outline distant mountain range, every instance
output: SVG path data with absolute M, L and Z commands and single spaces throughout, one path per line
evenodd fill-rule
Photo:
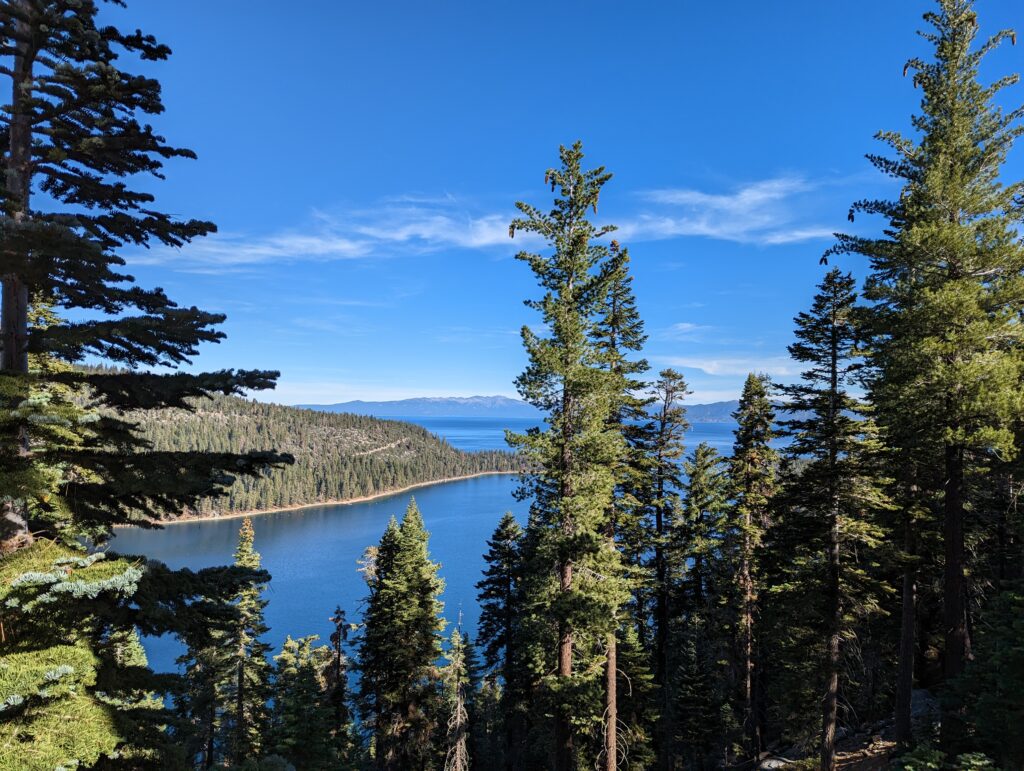
M 474 396 L 470 397 L 427 397 L 390 401 L 353 401 L 322 405 L 295 405 L 303 408 L 335 413 L 346 413 L 379 417 L 443 417 L 532 418 L 541 416 L 539 411 L 521 400 L 500 396 Z
M 471 417 L 494 418 L 537 418 L 542 414 L 529 404 L 520 400 L 502 396 L 474 396 L 470 397 L 428 397 L 389 401 L 353 401 L 330 404 L 295 405 L 302 408 L 334 413 L 346 413 L 379 417 Z M 686 405 L 688 421 L 695 423 L 732 423 L 732 413 L 738 408 L 738 399 L 707 404 Z

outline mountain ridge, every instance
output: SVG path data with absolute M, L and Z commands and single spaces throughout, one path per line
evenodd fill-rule
M 298 408 L 331 413 L 346 413 L 358 415 L 382 417 L 454 417 L 523 418 L 541 417 L 542 413 L 522 400 L 497 395 L 493 396 L 450 397 L 420 397 L 398 400 L 371 401 L 357 400 L 327 404 L 308 404 L 294 405 Z M 686 405 L 688 418 L 691 422 L 718 423 L 733 423 L 732 414 L 738 408 L 738 399 L 718 402 Z

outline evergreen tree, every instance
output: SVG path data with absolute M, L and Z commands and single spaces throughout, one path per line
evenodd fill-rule
M 672 645 L 679 657 L 672 671 L 674 711 L 678 717 L 677 742 L 687 766 L 700 768 L 725 755 L 723 749 L 735 739 L 734 720 L 720 718 L 729 704 L 730 680 L 721 663 L 728 659 L 734 641 L 728 635 L 735 625 L 731 615 L 735 595 L 727 545 L 730 534 L 729 502 L 731 487 L 725 461 L 711 445 L 701 442 L 684 461 L 683 496 L 680 515 L 672 533 L 670 563 L 676 576 L 676 601 L 683 627 L 674 629 Z
M 843 647 L 857 636 L 854 624 L 880 611 L 880 589 L 872 563 L 884 535 L 878 525 L 878 513 L 886 506 L 879 489 L 881 474 L 869 441 L 870 424 L 863 419 L 861 406 L 846 390 L 855 384 L 861 366 L 854 316 L 854 278 L 834 268 L 823 278 L 809 312 L 801 312 L 795 319 L 797 341 L 788 348 L 791 358 L 806 366 L 800 384 L 782 387 L 790 419 L 782 421 L 783 432 L 791 438 L 785 454 L 790 466 L 801 466 L 789 473 L 768 539 L 778 561 L 781 581 L 772 588 L 773 599 L 790 594 L 793 612 L 782 615 L 778 638 L 788 636 L 783 628 L 810 624 L 813 636 L 823 637 L 823 663 L 807 665 L 806 647 L 799 646 L 793 655 L 805 681 L 824 681 L 822 704 L 820 759 L 822 769 L 835 769 L 835 736 L 843 673 Z
M 268 630 L 263 620 L 263 613 L 267 603 L 261 596 L 265 585 L 253 585 L 240 592 L 234 603 L 238 616 L 230 635 L 224 642 L 223 702 L 225 733 L 225 755 L 234 765 L 241 765 L 248 760 L 260 758 L 267 729 L 270 665 L 267 658 L 271 647 L 260 639 Z M 253 570 L 260 570 L 261 558 L 254 548 L 255 535 L 251 518 L 245 517 L 239 532 L 238 543 L 234 556 L 236 566 Z
M 274 656 L 273 701 L 272 727 L 268 744 L 272 751 L 298 768 L 314 771 L 338 768 L 340 760 L 337 756 L 332 734 L 334 720 L 324 673 L 330 667 L 333 654 L 328 646 L 313 647 L 318 638 L 314 635 L 296 640 L 288 636 L 280 653 Z
M 428 536 L 415 500 L 411 499 L 401 525 L 392 519 L 366 566 L 366 578 L 369 589 L 359 645 L 360 703 L 363 719 L 373 733 L 373 755 L 377 767 L 388 771 L 428 768 L 431 762 L 433 742 L 438 725 L 437 660 L 441 654 L 440 635 L 446 624 L 441 617 L 443 582 L 437 575 L 438 565 L 429 560 Z
M 343 759 L 348 758 L 353 749 L 352 718 L 349 706 L 348 678 L 349 672 L 349 660 L 342 647 L 348 642 L 349 626 L 344 612 L 341 607 L 337 606 L 331 618 L 334 629 L 330 636 L 330 660 L 325 668 L 324 676 L 327 690 L 327 702 L 330 706 L 332 716 L 330 730 L 338 756 Z
M 160 290 L 143 290 L 118 269 L 125 263 L 115 252 L 122 247 L 154 244 L 175 247 L 214 230 L 209 222 L 176 219 L 153 208 L 153 195 L 131 189 L 130 180 L 140 175 L 160 175 L 164 159 L 194 156 L 192 152 L 167 145 L 141 118 L 162 112 L 159 82 L 120 70 L 120 53 L 156 61 L 166 59 L 170 49 L 141 32 L 124 33 L 112 26 L 96 27 L 97 2 L 6 0 L 0 4 L 0 72 L 11 81 L 11 101 L 1 112 L 4 176 L 0 191 L 0 238 L 3 246 L 0 387 L 4 401 L 0 427 L 5 530 L 0 537 L 14 547 L 32 534 L 73 538 L 78 534 L 96 535 L 139 510 L 156 514 L 183 509 L 199 496 L 223 490 L 237 474 L 253 473 L 281 459 L 270 453 L 235 454 L 151 451 L 120 412 L 130 408 L 186 407 L 185 397 L 271 387 L 276 373 L 227 371 L 199 375 L 30 367 L 30 353 L 72 363 L 88 355 L 132 367 L 175 367 L 187 363 L 202 342 L 218 342 L 224 335 L 215 329 L 224 316 L 178 307 Z M 85 390 L 97 413 L 76 425 L 80 440 L 70 441 L 57 421 L 39 419 L 39 409 L 66 410 L 66 399 L 54 399 L 56 385 Z M 40 484 L 40 476 L 57 466 L 73 471 L 60 479 L 60 496 Z M 53 313 L 30 328 L 31 303 L 52 307 Z M 32 206 L 36 191 L 46 194 L 43 208 Z M 75 322 L 63 317 L 66 309 L 75 309 Z M 31 399 L 47 393 L 46 405 Z
M 445 742 L 446 751 L 444 762 L 444 771 L 469 771 L 470 767 L 469 740 L 470 736 L 469 693 L 472 689 L 467 658 L 467 649 L 465 638 L 457 627 L 453 630 L 445 656 L 447 662 L 441 676 L 448 715 Z
M 973 741 L 1003 768 L 1019 768 L 1024 762 L 1024 737 L 1018 729 L 1024 709 L 1024 585 L 1018 577 L 1010 581 L 988 606 L 979 629 L 975 657 L 956 686 L 967 705 L 965 721 Z
M 176 728 L 175 734 L 186 754 L 196 767 L 209 770 L 214 767 L 222 753 L 223 736 L 221 728 L 223 711 L 220 684 L 223 673 L 223 633 L 214 633 L 213 644 L 190 651 L 178 659 L 178 663 L 185 673 L 175 697 Z
M 604 365 L 593 341 L 595 318 L 607 297 L 614 262 L 610 262 L 610 247 L 596 242 L 613 228 L 593 226 L 586 213 L 596 206 L 601 189 L 611 176 L 601 168 L 583 171 L 581 144 L 560 150 L 562 166 L 548 171 L 544 178 L 559 194 L 548 214 L 526 203 L 516 203 L 522 215 L 511 223 L 510 232 L 538 233 L 553 248 L 549 256 L 521 251 L 516 257 L 528 263 L 545 292 L 542 298 L 526 304 L 540 313 L 549 335 L 545 338 L 524 327 L 522 335 L 529 362 L 516 384 L 523 399 L 547 413 L 546 429 L 508 437 L 532 471 L 524 477 L 523 495 L 531 497 L 531 560 L 536 566 L 535 594 L 528 600 L 555 631 L 556 641 L 550 668 L 544 665 L 542 675 L 554 720 L 554 768 L 567 771 L 574 766 L 581 735 L 603 725 L 602 709 L 592 696 L 598 684 L 595 668 L 584 663 L 617 627 L 616 616 L 625 598 L 619 552 L 609 547 L 606 522 L 613 503 L 617 467 L 624 451 L 624 440 L 609 420 L 621 402 L 617 379 Z M 538 580 L 553 569 L 555 582 Z
M 674 606 L 677 593 L 675 581 L 683 571 L 684 562 L 676 559 L 679 555 L 673 547 L 672 537 L 676 529 L 676 515 L 679 510 L 684 436 L 689 427 L 681 402 L 688 392 L 684 377 L 673 369 L 664 369 L 653 386 L 653 419 L 649 425 L 646 452 L 647 490 L 641 494 L 647 514 L 646 531 L 651 555 L 650 571 L 653 583 L 653 643 L 654 681 L 658 687 L 659 700 L 658 747 L 658 766 L 669 769 L 674 751 L 673 732 L 676 719 L 672 694 L 671 675 L 673 664 L 670 646 L 672 620 L 680 609 Z
M 734 506 L 730 548 L 736 571 L 738 597 L 737 606 L 737 656 L 740 691 L 739 705 L 747 752 L 755 755 L 761 751 L 763 739 L 763 719 L 757 658 L 756 624 L 758 612 L 758 561 L 761 555 L 762 536 L 769 523 L 770 504 L 776 489 L 777 454 L 770 444 L 775 435 L 775 411 L 769 397 L 769 385 L 766 377 L 750 374 L 746 380 L 734 418 L 738 424 L 729 468 Z
M 477 643 L 481 645 L 489 679 L 493 682 L 500 677 L 501 689 L 492 691 L 500 694 L 505 768 L 510 770 L 516 767 L 516 759 L 519 755 L 519 744 L 523 740 L 528 696 L 523 670 L 525 664 L 516 645 L 521 641 L 522 546 L 523 530 L 511 513 L 505 513 L 488 542 L 488 550 L 484 557 L 486 564 L 483 579 L 477 583 L 480 614 L 478 626 Z
M 142 289 L 123 270 L 122 247 L 178 247 L 214 229 L 209 222 L 177 219 L 159 210 L 141 177 L 160 176 L 166 159 L 194 157 L 191 151 L 170 146 L 145 121 L 163 111 L 159 81 L 123 70 L 125 60 L 165 60 L 171 51 L 148 35 L 97 24 L 97 1 L 3 0 L 0 4 L 0 74 L 10 83 L 10 100 L 0 108 L 0 281 L 0 554 L 17 570 L 17 550 L 28 551 L 26 562 L 46 561 L 57 540 L 79 550 L 83 539 L 105 541 L 114 525 L 144 514 L 157 518 L 192 507 L 200 497 L 223 493 L 237 476 L 254 475 L 289 458 L 269 452 L 204 453 L 190 448 L 172 452 L 152 450 L 126 411 L 189 406 L 188 399 L 216 393 L 231 394 L 271 387 L 277 374 L 261 371 L 156 374 L 154 368 L 187 365 L 202 343 L 220 341 L 223 316 L 177 306 L 160 290 Z M 93 764 L 146 755 L 167 750 L 162 734 L 135 721 L 149 711 L 157 725 L 169 716 L 161 709 L 141 708 L 152 692 L 167 692 L 174 678 L 155 678 L 136 658 L 112 654 L 134 627 L 148 634 L 175 634 L 190 643 L 208 640 L 209 630 L 225 619 L 227 598 L 258 577 L 248 570 L 169 571 L 161 565 L 112 559 L 101 567 L 121 565 L 120 579 L 105 574 L 106 588 L 84 591 L 77 575 L 65 583 L 61 614 L 46 614 L 44 605 L 22 604 L 4 611 L 6 634 L 0 644 L 5 660 L 16 654 L 24 673 L 74 669 L 76 705 L 97 705 L 101 719 L 75 722 L 88 748 L 58 757 L 68 747 L 64 730 L 40 730 L 42 711 L 7 712 L 0 720 L 14 733 L 32 734 L 40 763 Z M 98 371 L 72 366 L 87 357 L 113 362 L 129 370 Z M 97 564 L 80 553 L 59 557 L 69 565 Z M 64 580 L 38 588 L 42 597 Z M 88 658 L 69 659 L 87 648 Z M 31 613 L 47 616 L 40 624 Z
M 645 359 L 630 359 L 639 352 L 647 339 L 633 294 L 628 251 L 612 240 L 609 249 L 607 294 L 598 310 L 592 336 L 601 363 L 606 369 L 617 392 L 617 402 L 609 417 L 609 429 L 621 435 L 626 441 L 625 450 L 616 469 L 616 487 L 613 502 L 607 516 L 606 533 L 608 548 L 619 553 L 627 572 L 625 578 L 635 594 L 639 594 L 647 548 L 644 537 L 643 486 L 648 475 L 647 460 L 644 454 L 645 439 L 652 429 L 646 410 L 651 398 L 640 395 L 646 384 L 637 378 L 650 368 Z M 604 767 L 610 771 L 617 767 L 622 753 L 617 745 L 621 722 L 618 711 L 618 688 L 622 663 L 618 658 L 618 640 L 623 619 L 616 619 L 615 628 L 608 632 L 605 643 Z M 630 738 L 633 744 L 638 744 L 648 728 L 633 724 Z M 629 672 L 627 676 L 641 677 L 649 671 L 645 664 L 642 672 Z
M 965 513 L 970 505 L 966 484 L 972 460 L 1013 454 L 1015 447 L 1011 424 L 1022 412 L 1020 307 L 1024 301 L 1024 248 L 1018 234 L 1021 212 L 1021 183 L 1002 184 L 999 174 L 1009 152 L 1022 130 L 1019 110 L 1004 113 L 994 100 L 1004 88 L 1017 82 L 1016 76 L 1000 78 L 992 85 L 981 84 L 978 72 L 986 55 L 1015 34 L 1006 29 L 977 45 L 978 19 L 971 0 L 939 0 L 937 10 L 924 15 L 932 29 L 923 35 L 936 49 L 933 60 L 911 59 L 906 67 L 923 93 L 920 113 L 914 117 L 915 138 L 888 131 L 878 136 L 895 152 L 893 158 L 871 156 L 874 165 L 903 184 L 898 200 L 857 202 L 850 213 L 880 214 L 889 222 L 882 238 L 843 236 L 834 250 L 868 255 L 873 269 L 864 293 L 871 303 L 872 361 L 877 373 L 870 390 L 886 440 L 899 450 L 913 443 L 939 449 L 929 462 L 938 477 L 943 536 L 943 661 L 946 681 L 955 680 L 971 655 L 966 582 Z M 943 740 L 949 748 L 956 743 L 959 705 L 947 698 L 943 716 Z M 910 710 L 905 697 L 901 710 Z

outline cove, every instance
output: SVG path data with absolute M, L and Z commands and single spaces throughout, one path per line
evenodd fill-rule
M 378 542 L 391 515 L 401 519 L 409 500 L 409 492 L 360 503 L 322 506 L 253 516 L 255 546 L 272 578 L 266 590 L 266 621 L 270 629 L 267 639 L 277 653 L 287 634 L 296 637 L 317 633 L 326 644 L 331 628 L 329 619 L 338 604 L 343 608 L 350 622 L 358 622 L 367 588 L 357 565 L 366 548 Z M 453 624 L 462 613 L 463 628 L 473 636 L 478 616 L 475 583 L 480 580 L 486 543 L 504 512 L 511 511 L 524 522 L 529 503 L 515 501 L 513 492 L 518 483 L 514 475 L 492 475 L 428 486 L 412 491 L 429 530 L 431 559 L 441 564 L 440 574 L 446 583 L 444 615 Z M 124 554 L 138 554 L 162 561 L 170 567 L 196 569 L 232 563 L 241 519 L 224 519 L 176 524 L 161 530 L 119 529 L 109 548 Z M 144 639 L 151 666 L 157 671 L 174 671 L 183 648 L 176 639 L 167 637 Z
M 377 544 L 391 515 L 401 519 L 411 495 L 415 497 L 430 535 L 431 559 L 441 564 L 440 574 L 446 583 L 444 616 L 452 624 L 462 618 L 463 629 L 474 638 L 478 614 L 475 583 L 480 580 L 486 543 L 504 512 L 511 511 L 525 524 L 529 503 L 513 498 L 518 481 L 514 475 L 493 475 L 432 485 L 360 503 L 326 505 L 254 516 L 255 546 L 272 578 L 265 595 L 268 602 L 265 617 L 270 630 L 266 639 L 277 653 L 286 636 L 298 637 L 317 633 L 325 644 L 331 629 L 329 620 L 336 606 L 342 606 L 349 622 L 359 623 L 366 586 L 358 567 L 365 548 Z M 178 523 L 160 530 L 118 529 L 109 549 L 125 554 L 137 554 L 162 561 L 171 567 L 196 569 L 232 563 L 241 519 L 231 518 Z M 401 418 L 421 425 L 463 450 L 505 449 L 504 430 L 522 431 L 538 422 L 529 418 Z M 733 424 L 694 423 L 686 437 L 688 451 L 703 441 L 727 455 L 732 445 Z M 157 671 L 174 671 L 183 647 L 171 637 L 144 639 L 151 666 Z

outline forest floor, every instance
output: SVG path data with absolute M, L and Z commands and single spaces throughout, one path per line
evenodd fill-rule
M 861 741 L 861 746 L 854 748 L 842 748 L 838 754 L 838 768 L 848 771 L 873 771 L 877 769 L 885 769 L 890 767 L 891 759 L 896 747 L 895 742 L 875 736 Z
M 895 742 L 878 734 L 860 733 L 837 741 L 837 768 L 846 771 L 873 771 L 890 768 L 896 747 Z M 801 756 L 784 753 L 782 757 L 772 756 L 761 761 L 758 768 L 763 769 L 782 770 L 790 767 L 801 768 L 808 768 L 811 762 L 817 768 L 817 761 L 811 756 Z

